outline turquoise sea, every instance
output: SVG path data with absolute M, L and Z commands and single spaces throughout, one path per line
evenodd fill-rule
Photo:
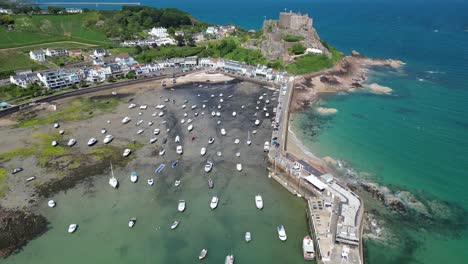
M 307 147 L 320 156 L 331 156 L 345 161 L 365 177 L 394 189 L 410 191 L 427 204 L 438 203 L 450 209 L 450 213 L 436 212 L 447 217 L 399 216 L 377 209 L 373 212 L 386 220 L 387 226 L 395 236 L 390 243 L 367 241 L 365 253 L 369 263 L 468 263 L 468 234 L 467 229 L 468 185 L 468 4 L 464 1 L 398 1 L 384 0 L 370 1 L 332 0 L 328 1 L 292 0 L 236 0 L 216 1 L 212 0 L 150 1 L 142 0 L 143 4 L 159 7 L 176 7 L 189 12 L 199 19 L 214 23 L 234 23 L 249 29 L 260 28 L 263 18 L 276 18 L 278 13 L 285 9 L 309 13 L 314 19 L 314 25 L 322 38 L 340 50 L 347 53 L 354 49 L 368 56 L 400 59 L 407 64 L 401 71 L 389 71 L 385 69 L 373 69 L 370 81 L 391 87 L 394 91 L 392 96 L 380 96 L 363 93 L 327 96 L 318 103 L 338 109 L 338 113 L 329 117 L 318 117 L 312 110 L 293 116 L 294 129 Z

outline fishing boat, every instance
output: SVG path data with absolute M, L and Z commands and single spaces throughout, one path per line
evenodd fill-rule
M 48 205 L 50 208 L 54 208 L 56 206 L 56 202 L 54 200 L 50 200 L 48 201 Z
M 176 135 L 175 139 L 175 143 L 181 142 L 180 141 L 180 136 L 178 135 Z
M 176 221 L 173 222 L 170 228 L 172 230 L 176 229 L 178 226 L 180 222 L 176 220 Z
M 208 141 L 209 144 L 211 144 L 216 140 L 212 137 L 210 137 Z
M 134 171 L 132 171 L 130 177 L 130 178 L 133 183 L 137 182 L 138 178 L 137 173 Z
M 252 142 L 250 138 L 250 131 L 248 131 L 248 137 L 246 143 L 247 145 L 251 145 Z
M 286 241 L 287 239 L 287 237 L 285 229 L 283 225 L 281 225 L 277 227 L 278 235 L 279 239 L 282 241 Z
M 260 120 L 257 119 L 257 121 L 256 119 L 254 123 L 257 127 L 260 123 Z
M 194 125 L 190 124 L 187 129 L 189 130 L 187 131 L 192 131 L 193 130 L 193 126 Z
M 89 139 L 89 140 L 87 144 L 89 145 L 87 146 L 91 146 L 97 143 L 97 139 L 96 138 L 93 138 Z
M 164 170 L 165 166 L 165 164 L 160 164 L 156 170 L 154 171 L 159 174 L 160 173 Z
M 207 148 L 203 147 L 201 149 L 201 153 L 200 151 L 201 156 L 204 156 L 206 153 L 206 149 Z
M 173 162 L 171 166 L 173 167 L 171 168 L 173 168 L 177 167 L 178 163 L 178 160 L 177 160 Z
M 126 117 L 123 118 L 121 122 L 124 124 L 126 124 L 132 120 L 130 118 L 126 116 Z
M 260 211 L 263 207 L 263 200 L 261 195 L 257 194 L 255 197 L 255 204 L 256 206 Z
M 207 172 L 207 173 L 211 171 L 213 166 L 213 163 L 212 162 L 208 160 L 204 168 L 205 172 Z
M 111 174 L 112 176 L 109 180 L 109 185 L 111 185 L 111 187 L 116 188 L 118 187 L 118 181 L 115 177 L 113 171 L 112 163 L 110 163 L 111 169 Z
M 225 259 L 225 264 L 233 264 L 234 262 L 234 256 L 232 255 L 227 255 Z
M 185 200 L 179 200 L 178 206 L 178 210 L 179 212 L 183 212 L 185 210 L 186 204 Z
M 240 140 L 239 139 L 235 139 L 234 142 L 235 144 L 239 144 L 240 142 Z
M 217 198 L 219 197 L 213 196 L 211 200 L 210 207 L 213 211 L 216 207 L 217 207 L 219 199 Z
M 160 133 L 160 129 L 156 128 L 157 129 L 154 129 L 153 133 L 154 135 L 158 135 Z
M 77 228 L 78 225 L 76 224 L 70 224 L 68 228 L 68 233 L 70 233 L 70 234 L 75 232 Z
M 72 139 L 69 140 L 67 144 L 67 146 L 71 147 L 76 144 L 77 141 L 76 140 L 72 138 Z
M 129 156 L 131 154 L 131 150 L 127 148 L 127 149 L 124 150 L 123 155 L 125 157 Z
M 51 145 L 54 146 L 54 147 L 58 145 L 58 142 L 54 140 L 54 141 L 51 142 Z
M 159 151 L 159 156 L 163 156 L 165 154 L 166 150 L 164 148 Z
M 205 258 L 208 252 L 208 250 L 206 249 L 202 249 L 199 255 L 199 260 L 201 260 Z
M 111 142 L 112 141 L 114 137 L 113 136 L 109 134 L 108 136 L 107 134 L 103 141 L 103 143 L 107 144 Z
M 136 224 L 136 220 L 138 220 L 134 217 L 132 217 L 129 222 L 128 224 L 129 228 L 131 228 Z
M 147 180 L 148 185 L 152 186 L 154 183 L 154 179 L 151 178 Z
M 64 134 L 64 130 L 60 130 L 59 132 L 62 136 Z
M 208 180 L 208 184 L 209 188 L 213 188 L 214 186 L 214 182 L 211 178 L 209 179 Z
M 131 109 L 136 107 L 136 104 L 131 103 L 128 107 L 128 109 Z
M 144 129 L 139 129 L 137 132 L 138 135 L 143 133 L 144 131 Z
M 234 110 L 232 113 L 232 116 L 236 117 L 237 114 Z
M 251 241 L 252 239 L 251 233 L 250 232 L 246 232 L 245 235 L 245 240 L 247 243 Z
M 226 135 L 226 131 L 223 127 L 221 130 L 221 133 L 223 136 Z
M 60 126 L 60 124 L 59 123 L 55 123 L 54 126 L 54 128 L 59 128 Z
M 157 140 L 157 138 L 151 138 L 150 140 L 150 144 L 152 144 L 156 142 Z
M 242 171 L 242 164 L 238 163 L 237 165 L 236 163 L 236 168 L 238 171 Z
M 102 128 L 101 131 L 102 134 L 106 134 L 107 132 L 108 131 L 104 128 Z
M 176 148 L 176 153 L 180 155 L 183 154 L 183 147 L 180 145 L 179 144 Z
M 305 260 L 313 260 L 315 257 L 315 253 L 313 241 L 311 237 L 309 236 L 305 236 L 303 240 L 303 256 Z

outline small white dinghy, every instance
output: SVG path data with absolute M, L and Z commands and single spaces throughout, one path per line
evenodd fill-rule
M 176 220 L 177 221 L 174 221 L 170 228 L 172 230 L 176 229 L 178 226 L 180 222 Z
M 210 137 L 208 143 L 211 144 L 216 140 L 212 137 Z
M 240 142 L 240 140 L 239 139 L 235 139 L 234 142 L 235 144 L 239 144 Z
M 257 126 L 260 124 L 260 120 L 257 119 L 257 121 L 256 119 L 254 124 Z
M 221 135 L 225 136 L 226 135 L 226 131 L 223 127 L 221 130 Z
M 257 194 L 255 197 L 255 204 L 257 208 L 257 209 L 261 210 L 263 207 L 263 200 L 261 195 Z
M 151 138 L 150 140 L 150 144 L 152 144 L 156 142 L 157 140 L 157 138 Z
M 108 131 L 104 128 L 102 128 L 101 131 L 102 134 L 106 134 L 107 132 Z
M 206 149 L 207 148 L 203 147 L 201 149 L 201 153 L 200 151 L 201 156 L 204 156 L 206 153 Z
M 48 201 L 48 205 L 50 208 L 54 208 L 56 206 L 56 202 L 54 200 L 50 200 Z
M 181 182 L 180 180 L 176 180 L 174 183 L 175 188 L 176 187 L 180 186 Z
M 165 154 L 166 150 L 164 148 L 159 151 L 159 156 L 163 156 Z
M 58 145 L 58 142 L 54 140 L 55 141 L 52 141 L 51 145 L 55 147 L 56 146 Z
M 134 171 L 132 171 L 130 176 L 131 182 L 136 183 L 138 181 L 138 177 L 136 172 Z
M 154 183 L 154 179 L 151 178 L 147 180 L 148 185 L 152 186 Z
M 72 139 L 69 140 L 67 144 L 67 146 L 71 147 L 75 145 L 77 141 L 76 140 L 72 138 Z
M 134 217 L 132 218 L 131 218 L 128 224 L 129 228 L 135 227 L 133 226 L 136 224 L 136 220 L 138 220 Z
M 250 232 L 246 232 L 245 235 L 245 240 L 247 243 L 251 241 L 252 239 L 251 233 Z
M 137 132 L 138 135 L 143 133 L 144 131 L 144 129 L 139 129 Z
M 153 133 L 154 135 L 158 135 L 160 133 L 160 129 L 156 128 L 157 129 L 154 129 Z
M 217 207 L 218 203 L 219 200 L 217 196 L 213 196 L 210 203 L 210 208 L 213 210 Z
M 236 166 L 236 168 L 238 171 L 242 171 L 243 167 L 242 169 L 242 164 L 238 163 Z
M 176 148 L 176 153 L 180 155 L 184 154 L 183 153 L 183 147 L 180 145 L 179 144 Z
M 96 138 L 93 138 L 89 139 L 89 140 L 87 144 L 89 145 L 87 146 L 92 146 L 97 143 L 97 139 Z
M 60 130 L 59 132 L 62 136 L 64 134 L 64 130 Z
M 236 117 L 237 114 L 234 110 L 232 113 L 232 116 Z
M 179 200 L 178 206 L 178 210 L 179 212 L 183 212 L 185 210 L 186 204 L 185 200 Z
M 277 227 L 278 235 L 279 239 L 282 241 L 286 241 L 287 239 L 287 237 L 285 229 L 283 225 L 281 225 Z
M 70 224 L 68 228 L 68 233 L 70 233 L 70 234 L 75 232 L 78 226 L 77 224 Z
M 187 131 L 192 131 L 193 130 L 193 126 L 194 125 L 190 124 L 187 129 L 189 130 Z
M 59 128 L 60 126 L 60 124 L 59 123 L 55 123 L 54 126 L 54 128 Z
M 180 136 L 178 135 L 176 135 L 175 140 L 174 139 L 175 143 L 181 142 L 180 141 Z
M 205 258 L 208 252 L 208 250 L 206 249 L 202 249 L 199 255 L 199 260 L 201 260 Z
M 130 155 L 131 154 L 131 150 L 127 148 L 128 149 L 125 149 L 123 153 L 123 157 L 126 157 Z
M 111 173 L 112 177 L 109 180 L 109 185 L 112 185 L 110 186 L 114 188 L 114 189 L 118 187 L 118 181 L 115 177 L 113 172 L 112 163 L 110 163 L 111 169 Z
M 227 255 L 225 259 L 225 264 L 234 264 L 234 256 L 232 255 Z

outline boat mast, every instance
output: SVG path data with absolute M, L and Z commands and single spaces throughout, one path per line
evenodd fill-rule
M 113 169 L 111 161 L 110 164 L 111 170 L 112 178 L 116 178 L 114 176 Z

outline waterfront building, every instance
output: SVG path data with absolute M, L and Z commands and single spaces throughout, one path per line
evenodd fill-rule
M 160 38 L 167 38 L 168 36 L 167 29 L 163 27 L 157 27 L 159 28 L 153 27 L 149 32 L 149 34 L 155 37 Z
M 38 81 L 37 74 L 33 73 L 32 70 L 27 70 L 25 71 L 17 71 L 15 75 L 10 76 L 10 83 L 17 85 L 23 88 L 25 88 L 31 83 Z
M 80 8 L 66 8 L 65 11 L 66 13 L 71 14 L 76 14 L 83 13 L 83 10 Z
M 206 34 L 209 35 L 216 35 L 218 33 L 218 29 L 215 27 L 211 26 L 206 29 Z
M 89 82 L 100 83 L 105 81 L 106 79 L 106 74 L 105 70 L 101 67 L 94 67 L 96 68 L 92 68 L 87 71 L 87 75 L 86 80 Z
M 33 50 L 29 52 L 29 54 L 30 58 L 36 61 L 40 61 L 41 62 L 45 61 L 46 57 L 46 54 L 44 50 L 43 49 L 39 49 L 37 50 Z
M 198 57 L 196 56 L 192 56 L 190 57 L 186 57 L 184 60 L 183 66 L 184 65 L 186 67 L 194 67 L 198 65 Z
M 68 51 L 65 49 L 60 48 L 56 49 L 51 49 L 47 48 L 45 51 L 46 56 L 54 57 L 63 56 L 68 56 Z
M 102 57 L 107 55 L 106 50 L 101 48 L 97 48 L 99 49 L 95 49 L 92 54 L 93 54 L 94 57 Z
M 76 72 L 68 71 L 64 69 L 59 69 L 55 70 L 50 70 L 37 73 L 38 78 L 46 88 L 50 89 L 54 89 L 65 88 L 70 86 L 74 84 L 78 84 L 80 81 L 80 75 Z

